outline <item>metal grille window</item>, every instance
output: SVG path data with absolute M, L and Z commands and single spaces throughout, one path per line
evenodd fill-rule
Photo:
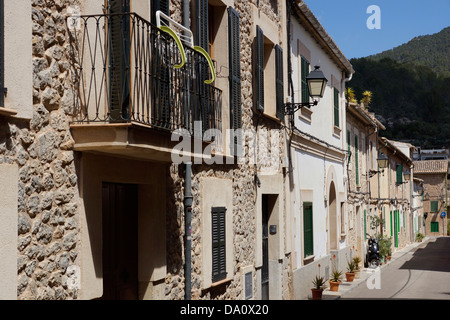
M 213 207 L 211 212 L 212 216 L 212 257 L 212 282 L 216 282 L 225 279 L 227 274 L 226 269 L 226 256 L 225 225 L 225 219 L 226 207 Z

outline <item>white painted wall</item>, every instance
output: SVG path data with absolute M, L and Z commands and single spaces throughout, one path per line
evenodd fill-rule
M 293 243 L 297 267 L 301 267 L 303 263 L 303 202 L 313 202 L 314 261 L 329 255 L 330 229 L 328 198 L 331 181 L 333 181 L 336 189 L 337 213 L 337 231 L 339 236 L 341 230 L 340 215 L 346 212 L 341 213 L 341 202 L 346 201 L 346 188 L 344 182 L 347 175 L 343 161 L 332 160 L 327 154 L 320 150 L 319 143 L 310 145 L 313 150 L 308 151 L 293 148 L 294 179 L 295 183 L 293 194 L 295 201 L 293 205 Z M 292 78 L 294 85 L 294 102 L 301 102 L 300 65 L 300 56 L 303 55 L 310 62 L 310 69 L 308 73 L 313 70 L 315 65 L 319 65 L 328 81 L 323 98 L 321 98 L 317 106 L 312 106 L 310 122 L 301 117 L 299 111 L 295 117 L 295 124 L 298 129 L 325 142 L 342 150 L 346 150 L 346 120 L 344 91 L 345 85 L 342 72 L 328 54 L 324 51 L 304 28 L 297 21 L 293 19 L 291 44 Z M 335 129 L 334 122 L 334 99 L 333 86 L 339 90 L 339 102 L 340 106 L 339 127 Z M 337 248 L 342 249 L 346 247 L 346 243 L 338 237 Z
M 311 122 L 303 121 L 296 115 L 295 124 L 299 129 L 336 146 L 342 148 L 345 141 L 345 127 L 346 123 L 345 118 L 345 85 L 342 78 L 342 73 L 334 61 L 330 57 L 317 43 L 307 31 L 298 23 L 295 20 L 292 25 L 292 39 L 291 52 L 292 70 L 293 72 L 292 77 L 294 85 L 294 102 L 301 102 L 300 79 L 300 56 L 302 51 L 306 50 L 310 55 L 310 71 L 314 70 L 314 66 L 318 65 L 328 80 L 324 95 L 320 100 L 317 106 L 312 107 Z M 341 131 L 340 136 L 333 135 L 334 113 L 334 105 L 333 86 L 336 86 L 340 94 L 340 127 Z

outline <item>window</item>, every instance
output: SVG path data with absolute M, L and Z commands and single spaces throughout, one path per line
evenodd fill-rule
M 335 87 L 333 91 L 334 95 L 334 126 L 339 127 L 339 92 Z
M 358 141 L 358 137 L 359 136 L 355 135 L 354 143 L 355 143 L 354 147 L 355 151 L 355 176 L 356 186 L 359 186 L 359 171 L 358 154 L 358 147 L 359 149 Z
M 431 224 L 431 232 L 439 232 L 439 222 L 437 221 L 432 221 Z
M 313 243 L 313 207 L 311 202 L 305 202 L 303 205 L 303 222 L 304 244 L 304 256 L 305 258 L 314 254 Z
M 263 31 L 258 25 L 256 29 L 255 48 L 255 76 L 256 80 L 255 84 L 256 100 L 256 109 L 271 116 L 275 116 L 280 119 L 284 118 L 284 103 L 283 66 L 283 54 L 282 49 L 279 45 L 275 45 L 268 39 L 264 35 Z M 273 89 L 275 86 L 275 97 L 273 94 Z
M 401 184 L 404 182 L 402 181 L 403 175 L 403 169 L 402 165 L 397 165 L 396 168 L 396 182 L 397 184 Z
M 430 211 L 433 212 L 438 212 L 438 201 L 431 201 L 430 204 Z
M 212 283 L 225 279 L 227 274 L 226 269 L 226 246 L 225 235 L 226 231 L 225 226 L 225 219 L 226 207 L 212 207 L 211 211 L 212 235 Z
M 366 209 L 364 209 L 364 222 L 363 220 L 364 226 L 364 239 L 367 240 L 367 218 Z

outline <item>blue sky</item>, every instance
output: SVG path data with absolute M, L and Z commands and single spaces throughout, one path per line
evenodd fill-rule
M 450 25 L 450 0 L 322 0 L 303 0 L 307 5 L 341 50 L 348 59 L 362 57 L 381 52 L 400 45 L 407 42 L 416 36 L 436 33 Z M 381 29 L 369 29 L 366 24 L 372 13 L 365 13 L 370 5 L 377 5 L 380 9 L 380 15 Z

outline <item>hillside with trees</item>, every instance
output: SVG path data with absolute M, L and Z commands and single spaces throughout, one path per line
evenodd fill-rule
M 406 50 L 407 54 L 397 50 L 390 50 L 391 54 L 395 51 L 397 56 L 388 57 L 372 56 L 350 60 L 356 72 L 348 84 L 354 91 L 357 101 L 362 100 L 364 91 L 370 91 L 372 95 L 369 110 L 376 113 L 378 118 L 387 128 L 381 135 L 394 140 L 409 142 L 414 145 L 426 148 L 439 147 L 450 147 L 450 64 L 448 60 L 450 56 L 448 48 L 449 40 L 446 40 L 447 50 L 443 57 L 442 52 L 430 52 L 430 44 L 434 35 L 441 40 L 443 34 L 448 36 L 450 28 L 446 28 L 441 32 L 431 36 L 418 37 L 404 45 L 401 50 Z M 446 67 L 441 68 L 433 68 L 423 61 L 434 56 L 433 61 L 447 61 Z

